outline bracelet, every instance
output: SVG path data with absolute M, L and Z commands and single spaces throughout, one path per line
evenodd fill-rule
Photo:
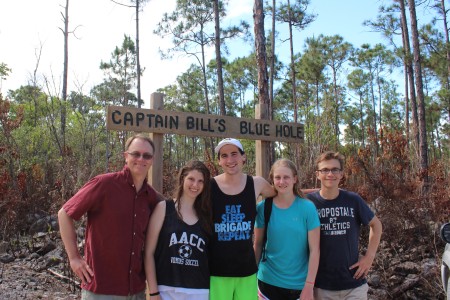
M 314 283 L 316 282 L 307 281 L 305 282 L 312 285 L 316 284 Z
M 158 291 L 154 293 L 150 293 L 149 296 L 156 296 L 160 295 L 160 292 Z

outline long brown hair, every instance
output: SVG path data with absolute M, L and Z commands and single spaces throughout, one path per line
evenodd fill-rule
M 194 209 L 201 224 L 204 229 L 208 234 L 212 234 L 212 210 L 210 201 L 210 172 L 203 162 L 196 160 L 189 161 L 179 172 L 177 187 L 175 191 L 174 197 L 176 202 L 178 202 L 177 209 L 178 215 L 181 219 L 180 207 L 181 207 L 180 203 L 183 192 L 183 187 L 184 181 L 189 172 L 195 170 L 199 172 L 203 175 L 204 179 L 204 184 L 202 192 L 196 197 L 194 204 Z
M 299 178 L 297 169 L 294 163 L 290 160 L 282 158 L 275 161 L 270 170 L 270 171 L 269 175 L 272 186 L 274 183 L 273 177 L 274 175 L 274 170 L 278 167 L 286 167 L 292 170 L 293 175 L 297 177 L 297 179 L 295 183 L 294 182 L 293 190 L 294 194 L 302 198 L 304 198 L 305 197 L 303 193 L 300 188 Z

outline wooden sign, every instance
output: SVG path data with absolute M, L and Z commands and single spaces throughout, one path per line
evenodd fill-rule
M 201 114 L 197 113 L 147 109 L 142 109 L 131 107 L 113 106 L 109 106 L 107 113 L 107 129 L 112 130 L 134 131 L 160 133 L 167 133 L 194 136 L 221 137 L 229 137 L 246 139 L 270 141 L 293 142 L 298 143 L 304 141 L 304 124 L 279 122 L 267 120 L 239 118 L 227 116 Z

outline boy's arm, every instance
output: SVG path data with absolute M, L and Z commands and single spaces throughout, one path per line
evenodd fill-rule
M 305 194 L 309 194 L 320 190 L 320 188 L 311 188 L 309 189 L 301 189 L 301 191 Z
M 266 180 L 263 177 L 259 176 L 254 176 L 253 178 L 254 180 L 255 194 L 257 200 L 261 195 L 263 199 L 264 198 L 271 197 L 276 195 L 276 193 L 272 185 Z
M 370 228 L 369 239 L 367 250 L 365 255 L 360 258 L 358 262 L 350 267 L 350 269 L 358 268 L 354 276 L 355 279 L 359 279 L 365 277 L 368 273 L 371 267 L 375 257 L 376 252 L 378 248 L 380 242 L 382 231 L 382 225 L 379 219 L 375 215 L 369 223 Z

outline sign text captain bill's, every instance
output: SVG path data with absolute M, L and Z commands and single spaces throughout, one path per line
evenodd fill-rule
M 272 141 L 293 142 L 297 143 L 303 142 L 304 134 L 304 128 L 303 124 L 295 123 L 289 123 L 258 119 L 239 118 L 227 116 L 201 114 L 197 113 L 146 109 L 141 109 L 130 107 L 109 106 L 107 117 L 107 128 L 111 130 L 121 130 L 147 132 L 162 133 L 168 133 L 192 136 L 229 137 L 258 140 Z

